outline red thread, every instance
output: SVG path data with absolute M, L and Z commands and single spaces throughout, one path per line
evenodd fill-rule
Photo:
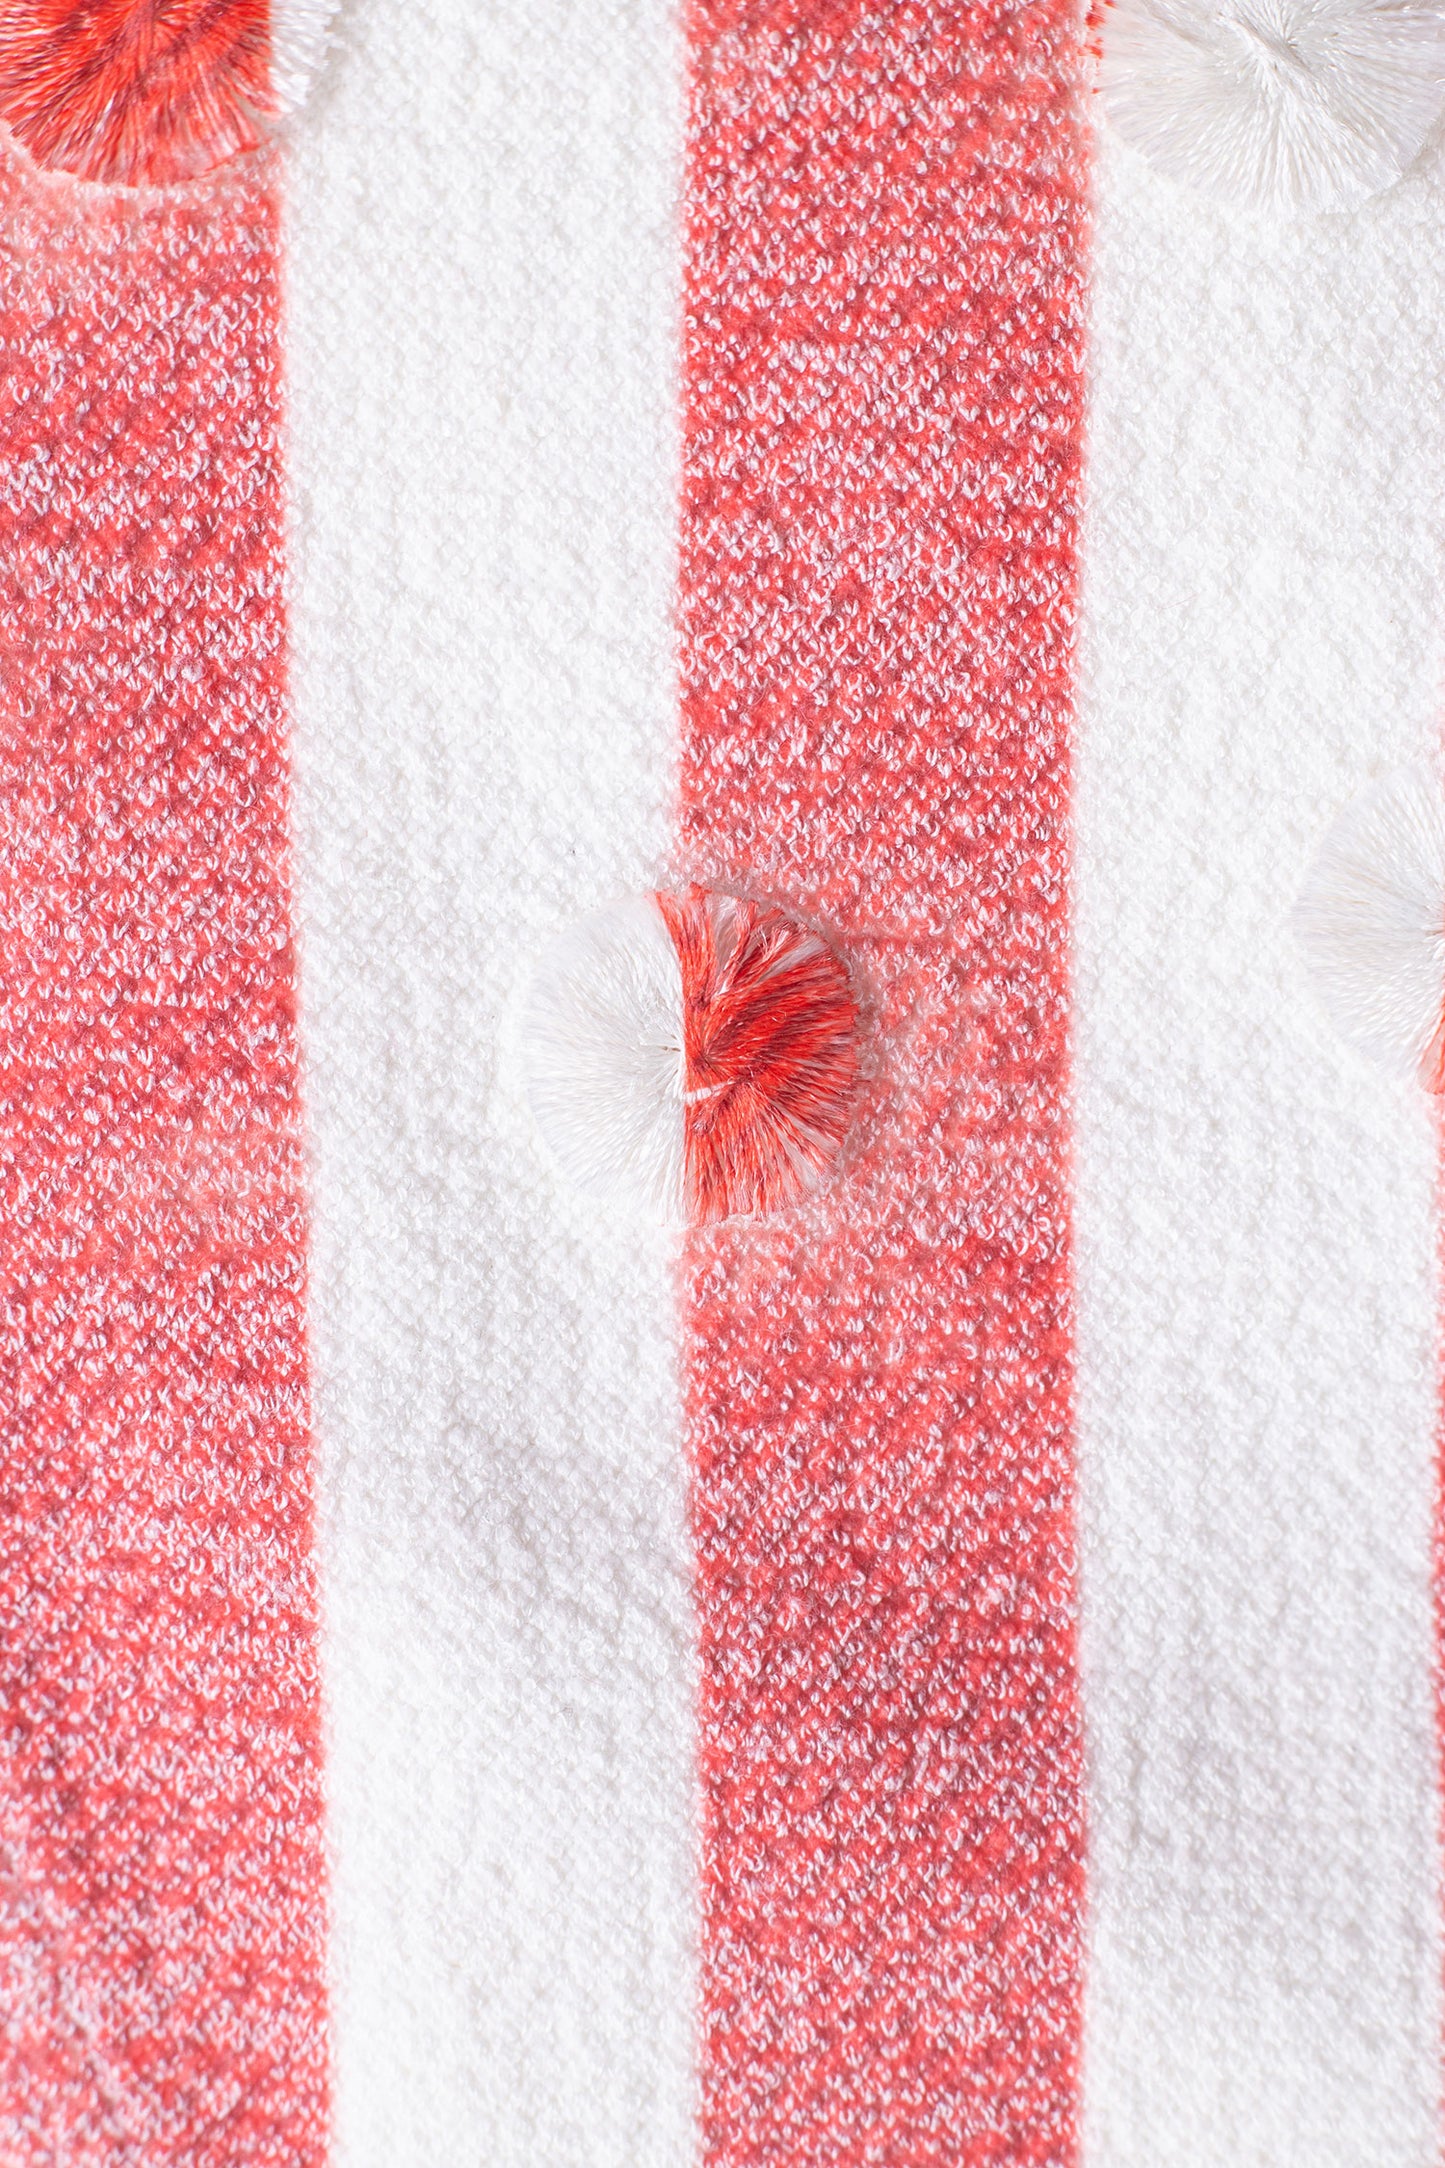
M 842 1146 L 858 1076 L 857 1011 L 845 969 L 819 936 L 777 909 L 693 888 L 683 900 L 660 893 L 657 899 L 680 959 L 684 1006 L 685 1163 L 688 1217 L 697 1224 L 786 1208 L 820 1185 Z
M 174 182 L 198 175 L 259 143 L 256 116 L 277 111 L 271 80 L 270 0 L 0 0 L 0 113 L 38 164 L 92 180 L 133 184 Z
M 701 879 L 794 896 L 867 973 L 873 1054 L 862 1082 L 849 1175 L 789 1221 L 734 1220 L 687 1237 L 687 1344 L 701 1670 L 703 2126 L 707 2168 L 1059 2168 L 1076 2158 L 1083 1866 L 1082 1775 L 1075 1652 L 1067 1094 L 1069 742 L 1082 415 L 1086 166 L 1081 115 L 1082 13 L 1070 0 L 692 0 L 682 598 L 683 855 Z
M 0 581 L 0 2000 L 0 2161 L 16 2168 L 322 2168 L 327 2124 L 321 1746 L 304 1321 L 305 1235 L 287 874 L 279 208 L 269 174 L 240 168 L 179 196 L 43 189 L 0 152 L 0 465 L 7 476 Z

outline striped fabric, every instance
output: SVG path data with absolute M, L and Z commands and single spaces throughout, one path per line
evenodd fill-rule
M 1098 120 L 1091 30 L 1064 0 L 344 1 L 304 109 L 277 129 L 316 29 L 303 9 L 3 0 L 0 26 L 0 850 L 0 1294 L 6 1506 L 0 1592 L 0 2162 L 20 2168 L 1220 2168 L 1424 2168 L 1441 2154 L 1437 1140 L 1431 1105 L 1336 1042 L 1290 935 L 1290 910 L 1336 809 L 1378 772 L 1438 753 L 1445 649 L 1445 150 L 1349 215 L 1257 219 L 1163 180 Z M 683 1232 L 571 1191 L 538 1141 L 522 1043 L 533 959 L 599 905 L 699 882 L 795 914 L 842 959 L 858 1009 L 860 1081 L 838 1177 L 800 1206 Z

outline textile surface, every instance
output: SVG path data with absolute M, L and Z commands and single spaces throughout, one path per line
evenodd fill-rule
M 516 1029 L 534 954 L 583 909 L 655 885 L 665 866 L 677 742 L 670 642 L 674 574 L 677 75 L 670 14 L 651 0 L 567 9 L 357 0 L 295 138 L 289 181 L 289 344 L 297 514 L 296 713 L 303 1006 L 315 1208 L 314 1323 L 327 1596 L 338 2156 L 382 2168 L 443 2161 L 492 2168 L 687 2161 L 693 2145 L 693 1657 L 670 1244 L 646 1223 L 614 1224 L 570 1200 L 539 1155 L 524 1098 Z
M 1338 1046 L 1290 938 L 1290 909 L 1333 814 L 1373 774 L 1438 751 L 1445 668 L 1445 152 L 1357 213 L 1273 224 L 1170 186 L 1111 138 L 1086 94 L 1082 20 L 1052 0 L 598 0 L 345 0 L 306 108 L 266 152 L 168 190 L 74 182 L 0 152 L 0 1322 L 0 2159 L 28 2168 L 320 2168 L 882 2168 L 1024 2161 L 1089 2168 L 1428 2168 L 1441 2151 L 1437 1136 L 1430 1109 Z M 687 1236 L 569 1192 L 528 1114 L 520 1027 L 533 959 L 586 911 L 697 877 L 793 912 L 827 937 L 859 996 L 861 1083 L 838 1186 L 784 1218 Z
M 1084 1687 L 1090 1746 L 1090 1953 L 1086 2155 L 1119 2164 L 1434 2162 L 1438 2155 L 1441 2032 L 1437 1765 L 1430 1604 L 1439 1386 L 1434 1124 L 1422 1096 L 1398 1089 L 1338 1043 L 1309 985 L 1289 916 L 1329 822 L 1370 776 L 1438 751 L 1445 679 L 1443 166 L 1438 147 L 1391 192 L 1356 213 L 1274 229 L 1175 191 L 1103 134 L 1098 145 L 1075 878 L 1078 1296 Z
M 871 1061 L 846 1182 L 789 1226 L 730 1225 L 689 1244 L 683 1331 L 695 1495 L 701 1680 L 703 2159 L 730 2167 L 788 2161 L 1062 2162 L 1074 2148 L 1083 1832 L 1075 1619 L 1066 1125 L 1068 754 L 1082 400 L 1084 171 L 1079 42 L 1072 8 L 701 5 L 693 10 L 682 535 L 683 859 L 689 871 L 786 900 L 832 930 L 866 994 Z
M 305 1247 L 288 863 L 277 192 L 268 163 L 145 202 L 35 175 L 14 155 L 0 165 L 0 454 L 6 535 L 0 591 L 0 1283 L 5 1501 L 0 1647 L 0 2002 L 0 2158 L 81 2168 L 320 2162 L 326 2122 L 320 1692 L 304 1327 Z

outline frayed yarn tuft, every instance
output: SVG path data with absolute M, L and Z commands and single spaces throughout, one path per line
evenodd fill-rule
M 1108 0 L 1102 19 L 1101 87 L 1109 120 L 1121 136 L 1168 176 L 1195 188 L 1273 213 L 1348 210 L 1388 187 L 1412 164 L 1445 105 L 1445 7 L 1426 0 Z
M 295 111 L 303 104 L 312 79 L 321 63 L 338 0 L 272 0 L 271 25 L 270 78 L 276 109 L 284 115 Z
M 686 1093 L 686 1183 L 688 1216 L 695 1224 L 776 1212 L 798 1202 L 828 1177 L 844 1141 L 858 1078 L 857 1010 L 847 975 L 839 959 L 817 934 L 776 908 L 694 888 L 685 898 L 658 897 L 680 960 L 683 990 Z
M 655 900 L 646 896 L 628 898 L 588 917 L 556 939 L 540 960 L 530 988 L 523 1026 L 529 1100 L 542 1137 L 571 1186 L 596 1199 L 639 1206 L 669 1221 L 683 1216 L 685 1193 L 683 990 L 679 957 Z
M 822 938 L 779 909 L 695 888 L 682 897 L 661 894 L 624 901 L 581 922 L 552 945 L 538 967 L 528 997 L 523 1036 L 530 1102 L 544 1140 L 573 1187 L 596 1198 L 637 1205 L 667 1220 L 700 1224 L 787 1209 L 830 1174 L 846 1135 L 858 1075 L 857 1010 L 845 969 Z
M 1391 1073 L 1417 1081 L 1433 1094 L 1445 1091 L 1445 793 L 1433 768 L 1423 763 L 1387 776 L 1346 807 L 1329 833 L 1295 913 L 1295 926 L 1322 998 L 1346 1039 Z
M 91 181 L 130 185 L 164 185 L 194 179 L 259 144 L 266 123 L 299 105 L 322 50 L 332 7 L 323 0 L 209 0 L 8 0 L 0 0 L 0 116 L 40 166 Z

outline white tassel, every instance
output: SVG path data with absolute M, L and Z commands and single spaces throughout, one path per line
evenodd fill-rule
M 1439 1091 L 1445 1000 L 1445 793 L 1435 769 L 1424 764 L 1390 774 L 1347 806 L 1330 831 L 1295 914 L 1295 924 L 1323 999 L 1344 1036 L 1387 1070 Z
M 1445 105 L 1445 8 L 1435 0 L 1108 0 L 1103 18 L 1101 86 L 1108 118 L 1121 136 L 1168 176 L 1197 188 L 1272 212 L 1343 210 L 1356 206 L 1394 183 L 1418 155 Z
M 281 113 L 293 113 L 303 104 L 311 80 L 323 58 L 329 29 L 339 0 L 271 0 L 271 35 L 270 72 L 272 88 Z
M 533 979 L 522 1024 L 531 1108 L 545 1142 L 571 1184 L 594 1198 L 637 1205 L 672 1223 L 683 1217 L 685 1175 L 683 993 L 678 952 L 654 898 L 640 895 L 606 908 L 567 930 L 542 956 Z

